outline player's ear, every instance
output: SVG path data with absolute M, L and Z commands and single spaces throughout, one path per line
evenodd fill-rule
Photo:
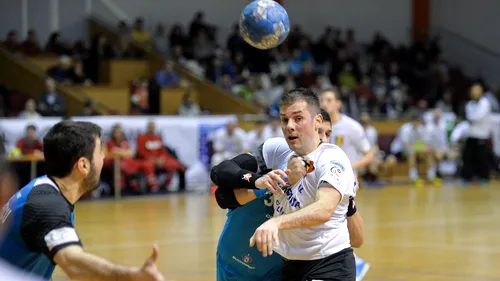
M 85 176 L 86 176 L 90 173 L 91 167 L 90 162 L 87 158 L 83 157 L 79 158 L 76 164 L 78 171 L 84 175 Z
M 315 129 L 318 130 L 321 125 L 323 121 L 323 118 L 321 114 L 317 114 L 315 117 Z

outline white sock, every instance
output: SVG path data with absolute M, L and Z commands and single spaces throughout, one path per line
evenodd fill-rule
M 429 168 L 427 172 L 427 176 L 428 180 L 434 180 L 436 176 L 436 165 L 434 164 L 432 164 L 430 168 Z
M 409 172 L 409 176 L 412 181 L 414 181 L 418 179 L 418 170 L 415 168 L 410 168 Z

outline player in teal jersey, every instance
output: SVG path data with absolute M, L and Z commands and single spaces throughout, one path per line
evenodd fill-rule
M 216 192 L 217 201 L 221 207 L 230 209 L 227 215 L 227 220 L 219 240 L 217 251 L 217 281 L 268 281 L 281 280 L 282 259 L 278 254 L 263 257 L 256 247 L 249 247 L 249 240 L 256 228 L 273 216 L 274 212 L 273 206 L 272 193 L 267 190 L 234 189 L 230 191 L 235 195 L 225 193 L 219 188 Z M 354 200 L 351 200 L 348 216 L 348 226 L 353 247 L 360 247 L 363 239 L 363 222 L 361 216 L 356 211 Z M 301 158 L 291 158 L 288 164 L 287 176 L 290 183 L 305 175 L 306 171 Z M 320 138 L 328 143 L 331 132 L 331 122 L 328 113 L 322 110 L 323 124 L 319 130 Z M 248 165 L 248 170 L 252 170 L 251 165 Z

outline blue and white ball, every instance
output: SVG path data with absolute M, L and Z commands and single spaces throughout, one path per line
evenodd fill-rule
M 247 43 L 256 48 L 261 49 L 270 49 L 275 47 L 282 43 L 285 40 L 289 33 L 290 27 L 289 18 L 285 9 L 278 3 L 272 0 L 256 0 L 247 5 L 242 12 L 239 24 L 241 36 Z

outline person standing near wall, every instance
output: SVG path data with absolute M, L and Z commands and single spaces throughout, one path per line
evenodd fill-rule
M 483 95 L 484 91 L 482 86 L 476 83 L 471 86 L 470 90 L 471 100 L 465 105 L 465 111 L 466 119 L 469 121 L 470 125 L 463 153 L 463 165 L 461 178 L 462 180 L 462 185 L 465 185 L 472 180 L 473 176 L 479 176 L 482 186 L 486 186 L 489 178 L 489 156 L 490 154 L 489 139 L 491 135 L 491 105 L 487 98 Z

